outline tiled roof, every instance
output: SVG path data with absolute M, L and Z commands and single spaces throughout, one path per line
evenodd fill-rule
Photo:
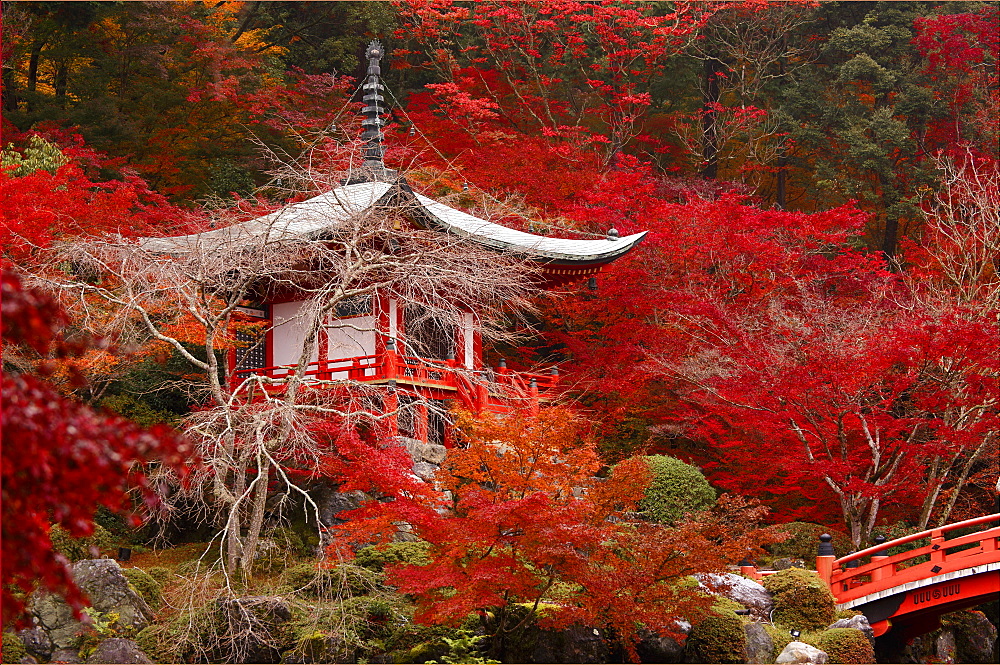
M 283 238 L 320 235 L 335 229 L 352 217 L 364 214 L 377 204 L 387 205 L 391 202 L 393 185 L 385 182 L 364 182 L 343 186 L 302 202 L 291 204 L 274 213 L 240 224 L 196 234 L 167 238 L 145 238 L 141 245 L 152 252 L 185 253 L 200 247 L 210 247 L 222 242 L 242 243 L 266 237 L 277 241 Z M 646 236 L 645 232 L 615 239 L 610 238 L 589 240 L 555 238 L 522 232 L 480 219 L 418 194 L 400 190 L 402 195 L 397 205 L 404 210 L 409 205 L 418 205 L 421 219 L 437 230 L 458 235 L 485 246 L 502 251 L 511 251 L 550 262 L 606 262 L 625 254 Z

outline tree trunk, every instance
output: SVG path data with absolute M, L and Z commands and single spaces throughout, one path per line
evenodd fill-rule
M 248 531 L 244 544 L 241 565 L 242 570 L 245 574 L 250 575 L 252 566 L 260 540 L 260 534 L 262 529 L 268 492 L 269 461 L 265 458 L 258 461 L 258 477 L 253 491 L 252 512 L 249 520 Z
M 67 62 L 63 61 L 58 64 L 54 84 L 55 94 L 57 105 L 61 108 L 65 108 L 66 102 L 66 94 L 68 78 L 68 67 Z
M 718 139 L 716 106 L 719 100 L 720 88 L 716 71 L 718 62 L 713 59 L 709 58 L 704 60 L 704 79 L 703 84 L 704 94 L 703 117 L 703 166 L 701 174 L 704 178 L 716 179 L 718 172 Z

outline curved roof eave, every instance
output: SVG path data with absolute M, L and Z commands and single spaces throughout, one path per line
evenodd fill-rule
M 512 229 L 473 216 L 411 191 L 403 182 L 401 187 L 385 182 L 363 182 L 343 186 L 261 217 L 227 227 L 189 235 L 166 238 L 144 238 L 140 242 L 143 249 L 171 254 L 184 254 L 200 248 L 210 251 L 222 244 L 240 244 L 258 242 L 263 238 L 273 241 L 307 237 L 321 237 L 334 231 L 351 217 L 365 215 L 375 206 L 397 206 L 404 211 L 418 214 L 421 222 L 434 229 L 459 236 L 486 247 L 500 251 L 516 253 L 548 264 L 565 265 L 587 265 L 608 263 L 633 249 L 646 236 L 645 232 L 614 239 L 609 238 L 587 240 L 556 238 L 541 236 Z
M 441 230 L 459 235 L 479 244 L 495 249 L 521 254 L 555 263 L 582 264 L 607 263 L 623 255 L 635 247 L 646 236 L 647 231 L 615 239 L 578 240 L 541 236 L 512 229 L 470 215 L 418 194 L 413 194 L 420 206 L 432 218 L 429 223 Z

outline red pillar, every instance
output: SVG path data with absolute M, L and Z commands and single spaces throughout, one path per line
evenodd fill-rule
M 398 427 L 398 415 L 396 412 L 399 405 L 398 397 L 394 387 L 390 387 L 385 394 L 383 402 L 386 415 L 385 421 L 386 425 L 386 437 L 390 438 L 398 436 L 399 432 Z
M 428 408 L 426 402 L 421 399 L 416 405 L 414 429 L 415 438 L 424 443 L 428 442 Z
M 828 534 L 822 534 L 819 538 L 821 542 L 818 549 L 818 553 L 816 561 L 816 568 L 819 576 L 836 597 L 836 591 L 831 587 L 833 570 L 833 563 L 836 558 L 832 543 L 832 537 Z

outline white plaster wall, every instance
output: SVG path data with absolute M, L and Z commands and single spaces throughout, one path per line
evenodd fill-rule
M 464 343 L 464 362 L 467 369 L 474 369 L 474 315 L 471 313 L 465 313 L 462 318 L 462 324 L 463 328 L 462 332 Z
M 370 315 L 358 317 L 348 317 L 332 320 L 327 327 L 328 349 L 328 359 L 333 360 L 343 358 L 374 355 L 375 351 L 375 317 Z
M 272 356 L 274 365 L 288 365 L 297 363 L 300 355 L 308 326 L 307 318 L 300 315 L 304 302 L 292 302 L 276 303 L 272 305 L 272 319 L 274 327 L 272 335 Z M 310 362 L 315 362 L 318 358 L 317 348 L 315 344 L 310 355 Z

